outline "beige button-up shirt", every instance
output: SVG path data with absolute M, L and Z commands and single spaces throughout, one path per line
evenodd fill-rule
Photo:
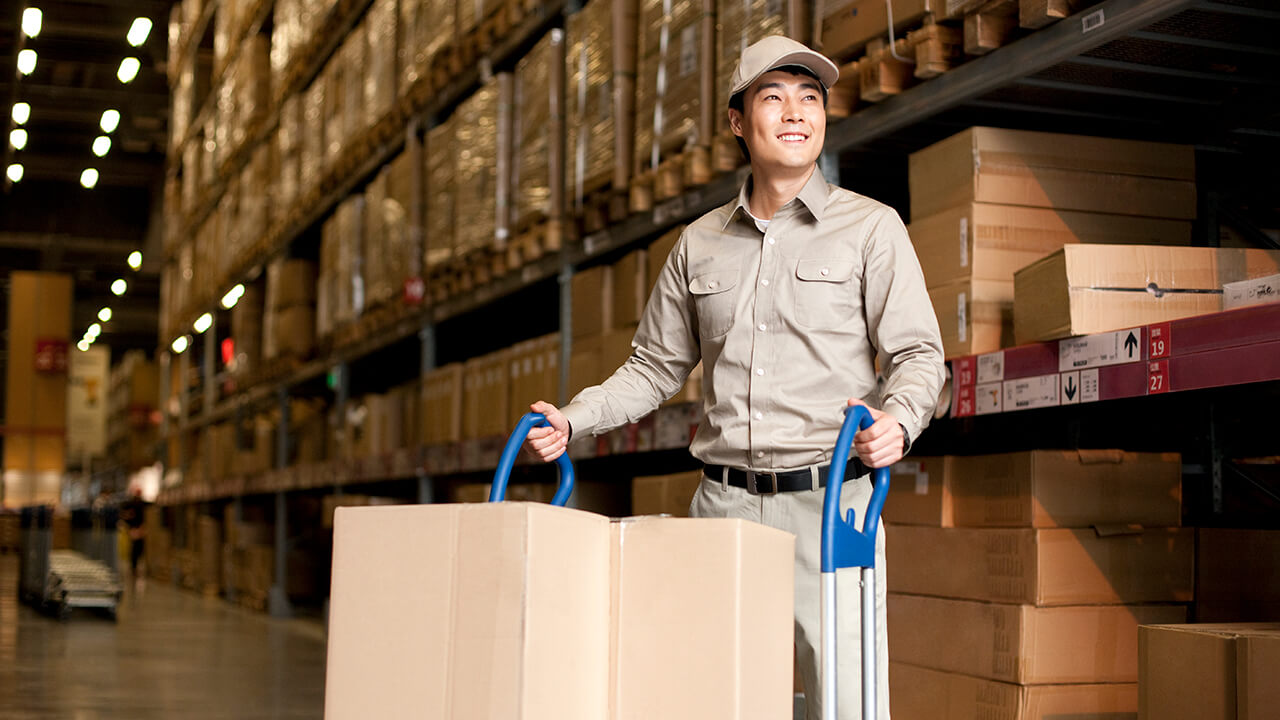
M 894 416 L 914 439 L 928 423 L 944 380 L 943 345 L 923 276 L 903 222 L 890 207 L 828 183 L 816 169 L 799 194 L 776 213 L 763 233 L 748 213 L 749 178 L 737 199 L 699 218 L 686 228 L 660 274 L 634 339 L 632 356 L 603 384 L 583 390 L 562 410 L 576 435 L 602 433 L 645 416 L 679 391 L 692 368 L 702 360 L 705 413 L 689 451 L 705 463 L 763 470 L 785 470 L 829 462 L 848 398 L 858 398 Z M 874 362 L 879 352 L 882 378 L 878 379 Z

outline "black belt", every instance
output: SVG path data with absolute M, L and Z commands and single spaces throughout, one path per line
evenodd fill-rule
M 729 467 L 727 471 L 727 481 L 729 485 L 745 489 L 752 494 L 764 495 L 782 492 L 792 492 L 813 489 L 811 469 L 776 472 L 767 471 L 745 470 Z M 851 457 L 846 465 L 845 480 L 849 480 L 866 475 L 869 471 L 857 457 Z M 717 465 L 704 465 L 704 476 L 714 482 L 723 482 L 726 467 Z M 826 487 L 829 465 L 824 465 L 818 468 L 818 488 Z

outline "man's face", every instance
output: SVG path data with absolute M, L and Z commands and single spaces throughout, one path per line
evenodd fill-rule
M 815 163 L 821 153 L 825 139 L 826 115 L 819 82 L 806 76 L 775 70 L 761 76 L 744 92 L 743 113 L 730 109 L 730 124 L 735 134 L 743 138 L 750 153 L 753 166 L 764 170 L 808 169 Z

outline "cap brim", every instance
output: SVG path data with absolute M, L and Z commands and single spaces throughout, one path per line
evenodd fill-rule
M 789 66 L 799 66 L 804 67 L 812 71 L 827 90 L 834 86 L 839 76 L 839 71 L 836 65 L 826 57 L 812 51 L 805 50 L 788 52 L 779 56 L 765 66 L 760 72 L 749 78 L 744 79 L 739 85 L 734 87 L 730 94 L 734 95 L 746 89 L 762 75 L 780 67 Z

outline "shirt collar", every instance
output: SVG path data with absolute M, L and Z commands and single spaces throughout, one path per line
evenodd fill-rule
M 820 168 L 816 167 L 796 197 L 805 206 L 816 221 L 821 222 L 826 206 L 829 194 L 828 186 Z M 752 183 L 752 175 L 748 176 L 740 188 L 736 202 L 725 220 L 724 229 L 742 210 L 741 217 L 751 219 L 747 211 Z

